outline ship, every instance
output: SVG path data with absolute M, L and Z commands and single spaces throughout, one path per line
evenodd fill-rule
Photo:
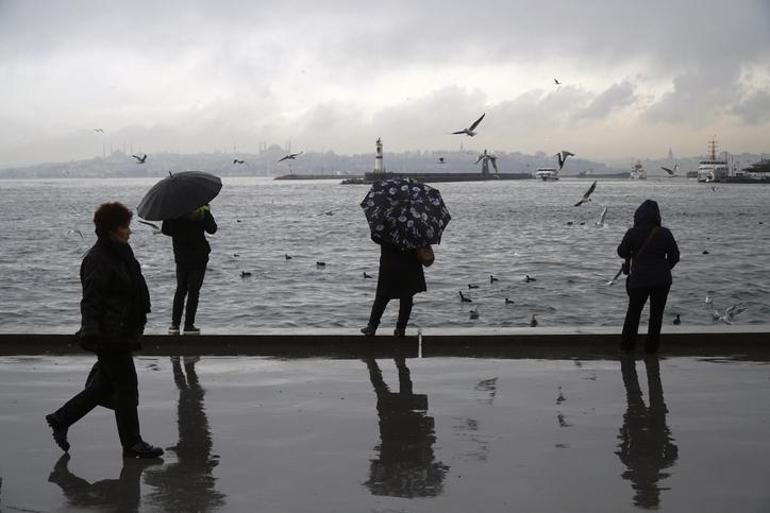
M 707 158 L 699 162 L 697 173 L 697 181 L 702 183 L 721 182 L 730 175 L 729 168 L 727 161 L 722 159 L 717 159 L 717 143 L 716 139 L 712 139 L 709 143 L 709 154 Z
M 629 177 L 633 180 L 647 180 L 647 174 L 642 165 L 640 161 L 637 161 L 632 167 Z
M 543 181 L 554 181 L 559 180 L 558 174 L 558 170 L 555 168 L 540 167 L 542 168 L 538 168 L 534 174 L 535 178 L 539 179 Z

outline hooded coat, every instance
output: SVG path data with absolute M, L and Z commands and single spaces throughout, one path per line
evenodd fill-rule
M 631 264 L 628 279 L 628 287 L 632 289 L 637 288 L 653 288 L 671 285 L 672 281 L 671 270 L 679 260 L 680 255 L 678 247 L 672 233 L 666 228 L 661 226 L 661 218 L 658 204 L 652 200 L 645 200 L 636 211 L 634 217 L 634 226 L 627 231 L 617 249 L 618 255 L 622 258 L 631 260 Z M 643 249 L 645 243 L 655 227 L 659 229 L 652 237 Z

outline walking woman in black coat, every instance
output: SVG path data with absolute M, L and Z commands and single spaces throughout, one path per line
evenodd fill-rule
M 661 218 L 658 204 L 651 200 L 645 200 L 634 214 L 634 226 L 627 231 L 617 250 L 619 256 L 631 264 L 626 284 L 629 302 L 622 333 L 621 349 L 626 350 L 633 350 L 640 320 L 641 312 L 649 296 L 650 299 L 650 313 L 645 352 L 654 353 L 659 349 L 662 318 L 669 290 L 672 283 L 671 270 L 679 260 L 679 249 L 673 236 L 667 228 L 661 226 Z
M 94 216 L 98 240 L 84 257 L 80 271 L 83 293 L 81 304 L 81 327 L 78 334 L 83 349 L 96 353 L 97 359 L 84 389 L 55 412 L 46 416 L 46 420 L 52 429 L 55 442 L 66 452 L 71 448 L 67 438 L 68 429 L 99 404 L 114 407 L 118 432 L 124 456 L 138 458 L 156 458 L 163 454 L 163 450 L 144 442 L 140 434 L 138 415 L 138 383 L 132 352 L 141 348 L 139 340 L 143 332 L 150 306 L 149 292 L 138 263 L 128 242 L 131 234 L 130 223 L 133 213 L 120 203 L 105 203 L 99 207 Z
M 360 331 L 367 336 L 374 336 L 389 300 L 398 298 L 400 302 L 398 319 L 394 335 L 398 337 L 405 336 L 406 327 L 412 310 L 414 294 L 427 291 L 422 265 L 418 260 L 416 250 L 410 250 L 402 251 L 390 244 L 382 242 L 379 269 L 377 289 L 368 325 Z
M 216 223 L 208 205 L 204 206 L 189 214 L 177 219 L 165 220 L 162 224 L 162 233 L 172 237 L 173 248 L 176 265 L 177 285 L 173 301 L 171 325 L 169 329 L 169 334 L 179 335 L 183 309 L 185 310 L 185 318 L 183 334 L 188 335 L 200 334 L 200 330 L 194 325 L 199 301 L 199 295 L 205 275 L 206 267 L 209 259 L 210 247 L 204 233 L 214 234 L 217 230 Z M 185 296 L 187 299 L 185 309 Z

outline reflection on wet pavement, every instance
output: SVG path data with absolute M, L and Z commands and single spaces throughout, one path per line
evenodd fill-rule
M 177 461 L 147 473 L 145 478 L 147 483 L 156 489 L 149 496 L 150 501 L 169 511 L 205 513 L 211 511 L 224 504 L 224 495 L 215 489 L 215 480 L 212 474 L 213 469 L 218 465 L 218 456 L 212 453 L 212 440 L 209 425 L 204 406 L 204 390 L 201 386 L 194 365 L 199 361 L 199 357 L 184 357 L 181 362 L 179 357 L 174 355 L 171 359 L 174 381 L 179 391 L 177 414 L 178 443 L 166 450 L 176 453 Z
M 647 374 L 649 394 L 649 404 L 645 407 L 642 390 L 639 385 L 635 361 L 633 355 L 624 355 L 621 359 L 622 377 L 626 392 L 627 406 L 619 436 L 618 455 L 627 469 L 622 475 L 623 479 L 630 480 L 635 491 L 634 504 L 638 507 L 656 509 L 660 504 L 660 491 L 667 489 L 659 486 L 659 481 L 670 475 L 661 471 L 674 465 L 678 456 L 678 448 L 666 423 L 667 410 L 663 394 L 658 356 L 647 356 L 644 360 Z
M 443 481 L 449 467 L 443 463 L 434 461 L 433 444 L 436 440 L 434 428 L 435 422 L 433 418 L 427 415 L 428 405 L 428 395 L 413 393 L 413 383 L 404 357 L 395 357 L 398 374 L 399 392 L 391 392 L 388 386 L 383 379 L 382 372 L 373 358 L 365 360 L 369 373 L 371 384 L 376 392 L 381 444 L 377 447 L 379 457 L 370 461 L 370 479 L 364 484 L 370 489 L 372 494 L 407 498 L 436 496 L 442 493 Z
M 142 435 L 168 448 L 162 461 L 123 460 L 115 437 L 113 413 L 100 408 L 71 431 L 71 456 L 62 456 L 40 414 L 83 387 L 82 377 L 94 361 L 89 356 L 0 358 L 0 510 L 44 512 L 150 512 L 167 511 L 221 513 L 255 511 L 314 513 L 319 511 L 360 512 L 570 511 L 592 513 L 659 509 L 676 512 L 767 511 L 770 497 L 766 484 L 770 461 L 767 427 L 770 422 L 770 367 L 767 360 L 686 357 L 633 359 L 539 359 L 409 358 L 397 356 L 359 360 L 187 357 L 138 357 Z

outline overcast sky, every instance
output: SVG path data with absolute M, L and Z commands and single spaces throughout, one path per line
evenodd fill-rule
M 209 152 L 214 150 L 256 152 L 261 142 L 292 144 L 291 148 L 356 153 L 373 151 L 373 140 L 382 136 L 387 151 L 457 149 L 462 141 L 466 148 L 530 152 L 568 149 L 585 158 L 660 157 L 672 147 L 676 155 L 702 155 L 708 139 L 716 134 L 722 148 L 734 152 L 770 152 L 770 0 L 584 0 L 447 2 L 443 1 L 269 1 L 46 1 L 0 0 L 0 167 L 97 156 L 104 144 L 132 145 L 135 151 Z M 463 128 L 486 111 L 486 117 L 474 139 L 446 134 Z

